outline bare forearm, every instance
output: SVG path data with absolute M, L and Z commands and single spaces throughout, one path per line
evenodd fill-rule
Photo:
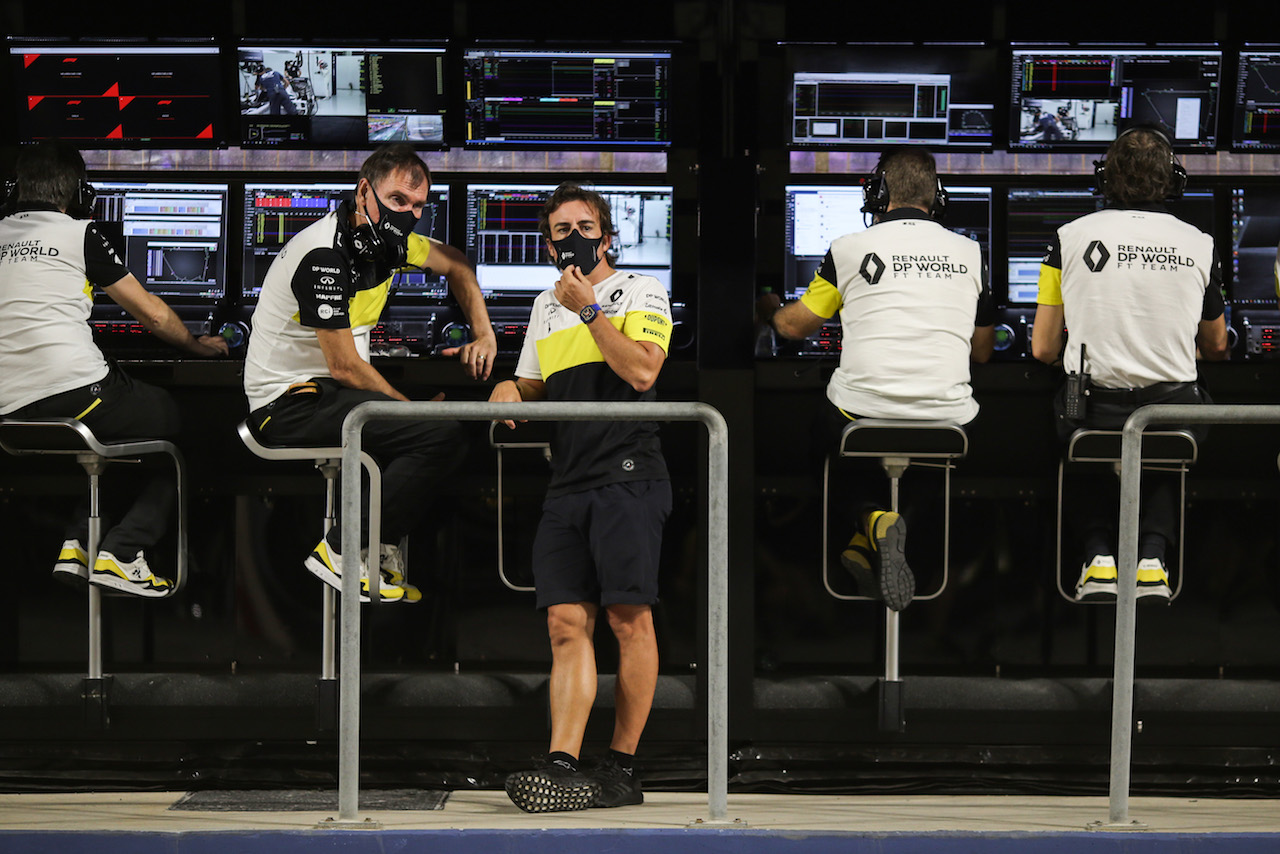
M 198 355 L 211 355 L 211 349 L 202 344 L 192 335 L 178 316 L 160 298 L 152 298 L 138 319 L 154 335 L 170 345 Z
M 405 401 L 409 399 L 397 390 L 370 364 L 360 359 L 355 362 L 338 367 L 331 366 L 331 372 L 336 380 L 346 387 L 383 393 L 395 399 Z
M 647 391 L 656 380 L 663 364 L 664 357 L 660 349 L 654 350 L 628 337 L 603 317 L 599 318 L 589 326 L 594 340 L 609 367 L 622 379 L 638 391 Z

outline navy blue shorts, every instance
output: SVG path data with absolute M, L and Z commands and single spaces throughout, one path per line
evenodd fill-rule
M 585 491 L 547 498 L 534 542 L 532 559 L 538 609 L 571 602 L 591 602 L 606 606 L 616 604 L 654 604 L 658 597 L 658 569 L 663 526 L 673 506 L 669 480 L 653 480 L 610 484 Z

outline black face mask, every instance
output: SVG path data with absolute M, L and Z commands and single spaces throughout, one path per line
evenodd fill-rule
M 392 211 L 381 200 L 375 190 L 369 189 L 377 205 L 379 213 L 378 223 L 374 226 L 366 214 L 364 223 L 353 229 L 352 240 L 356 251 L 363 257 L 373 260 L 380 260 L 392 267 L 402 266 L 406 263 L 409 235 L 419 220 L 412 211 Z
M 586 238 L 575 228 L 569 235 L 559 240 L 551 241 L 556 252 L 555 265 L 562 271 L 569 266 L 577 266 L 584 277 L 590 274 L 600 262 L 596 252 L 604 240 L 603 236 L 593 239 Z

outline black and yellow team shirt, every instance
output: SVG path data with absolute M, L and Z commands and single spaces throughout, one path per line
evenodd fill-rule
M 606 364 L 589 328 L 576 314 L 559 305 L 550 289 L 536 298 L 515 375 L 545 381 L 549 401 L 644 401 L 657 399 L 655 389 L 637 392 Z M 562 422 L 554 424 L 552 436 L 552 480 L 547 493 L 549 497 L 621 482 L 669 479 L 660 446 L 656 422 L 619 421 L 615 422 Z M 655 343 L 667 353 L 673 328 L 668 294 L 655 278 L 619 271 L 593 287 L 602 314 L 594 322 L 610 322 L 631 340 Z
M 294 383 L 331 375 L 314 330 L 351 328 L 359 355 L 369 361 L 370 335 L 386 305 L 393 269 L 355 256 L 351 243 L 348 203 L 344 202 L 337 210 L 303 230 L 286 244 L 268 270 L 252 320 L 252 332 L 245 362 L 244 385 L 251 411 L 261 408 L 285 392 Z M 410 236 L 407 266 L 424 267 L 430 251 L 430 240 L 414 232 Z

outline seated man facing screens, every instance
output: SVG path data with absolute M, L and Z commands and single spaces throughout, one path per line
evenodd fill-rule
M 133 379 L 107 360 L 93 340 L 89 322 L 95 285 L 161 340 L 196 356 L 225 356 L 229 348 L 221 336 L 194 337 L 163 300 L 145 290 L 90 219 L 94 195 L 79 151 L 59 143 L 47 142 L 23 151 L 17 161 L 17 180 L 5 205 L 13 210 L 0 221 L 0 414 L 20 418 L 73 418 L 84 423 L 101 442 L 174 438 L 181 428 L 178 407 L 167 391 Z M 57 578 L 80 580 L 142 597 L 162 597 L 172 590 L 172 582 L 151 572 L 144 553 L 165 535 L 175 507 L 175 485 L 170 469 L 146 478 L 135 501 L 103 538 L 97 555 L 87 555 L 88 506 L 70 523 L 54 572 Z
M 1197 381 L 1196 354 L 1215 360 L 1227 358 L 1228 346 L 1220 273 L 1213 237 L 1169 214 L 1162 202 L 1180 196 L 1186 177 L 1167 138 L 1158 129 L 1141 127 L 1124 132 L 1111 145 L 1104 160 L 1094 164 L 1107 207 L 1063 225 L 1054 235 L 1042 265 L 1033 334 L 1033 356 L 1051 365 L 1062 361 L 1066 372 L 1091 377 L 1085 417 L 1069 417 L 1066 404 L 1067 385 L 1055 397 L 1054 408 L 1059 439 L 1066 442 L 1078 427 L 1120 429 L 1134 409 L 1150 403 L 1210 403 Z M 1177 528 L 1177 479 L 1172 474 L 1153 472 L 1143 477 L 1137 595 L 1167 601 L 1171 595 L 1164 559 Z M 1077 502 L 1084 563 L 1075 593 L 1078 600 L 1115 598 L 1117 581 L 1115 561 L 1118 487 L 1101 483 L 1085 502 Z
M 250 408 L 249 426 L 264 444 L 283 446 L 334 446 L 340 444 L 342 422 L 350 410 L 366 401 L 408 400 L 369 362 L 370 334 L 385 308 L 392 272 L 406 266 L 423 267 L 444 274 L 476 337 L 474 343 L 442 351 L 444 355 L 458 354 L 469 377 L 487 379 L 496 353 L 496 340 L 475 276 L 461 252 L 413 232 L 429 197 L 430 173 L 410 144 L 391 144 L 378 149 L 362 164 L 353 199 L 291 238 L 268 269 L 254 315 L 243 381 Z M 372 422 L 364 429 L 364 446 L 382 466 L 381 540 L 376 557 L 385 578 L 378 595 L 385 600 L 417 601 L 421 594 L 403 581 L 403 563 L 398 543 L 422 512 L 431 488 L 461 464 L 466 440 L 461 425 L 453 421 Z M 341 526 L 335 525 L 306 558 L 305 566 L 328 585 L 341 590 Z M 367 570 L 362 570 L 362 598 L 369 594 Z M 367 536 L 367 507 L 363 524 Z
M 777 309 L 769 321 L 784 338 L 804 339 L 839 311 L 842 325 L 842 355 L 826 389 L 829 403 L 820 432 L 823 450 L 833 448 L 847 423 L 858 418 L 950 421 L 963 426 L 979 412 L 970 387 L 970 359 L 981 362 L 990 357 L 994 342 L 992 304 L 979 244 L 935 223 L 946 203 L 932 154 L 909 146 L 885 153 L 864 187 L 864 213 L 874 214 L 873 224 L 864 231 L 835 239 L 803 298 Z M 915 582 L 904 553 L 906 521 L 872 502 L 873 484 L 859 483 L 857 490 L 857 531 L 840 558 L 853 575 L 862 594 L 883 600 L 890 609 L 901 610 L 912 600 Z M 764 304 L 761 313 L 768 316 L 772 306 Z

